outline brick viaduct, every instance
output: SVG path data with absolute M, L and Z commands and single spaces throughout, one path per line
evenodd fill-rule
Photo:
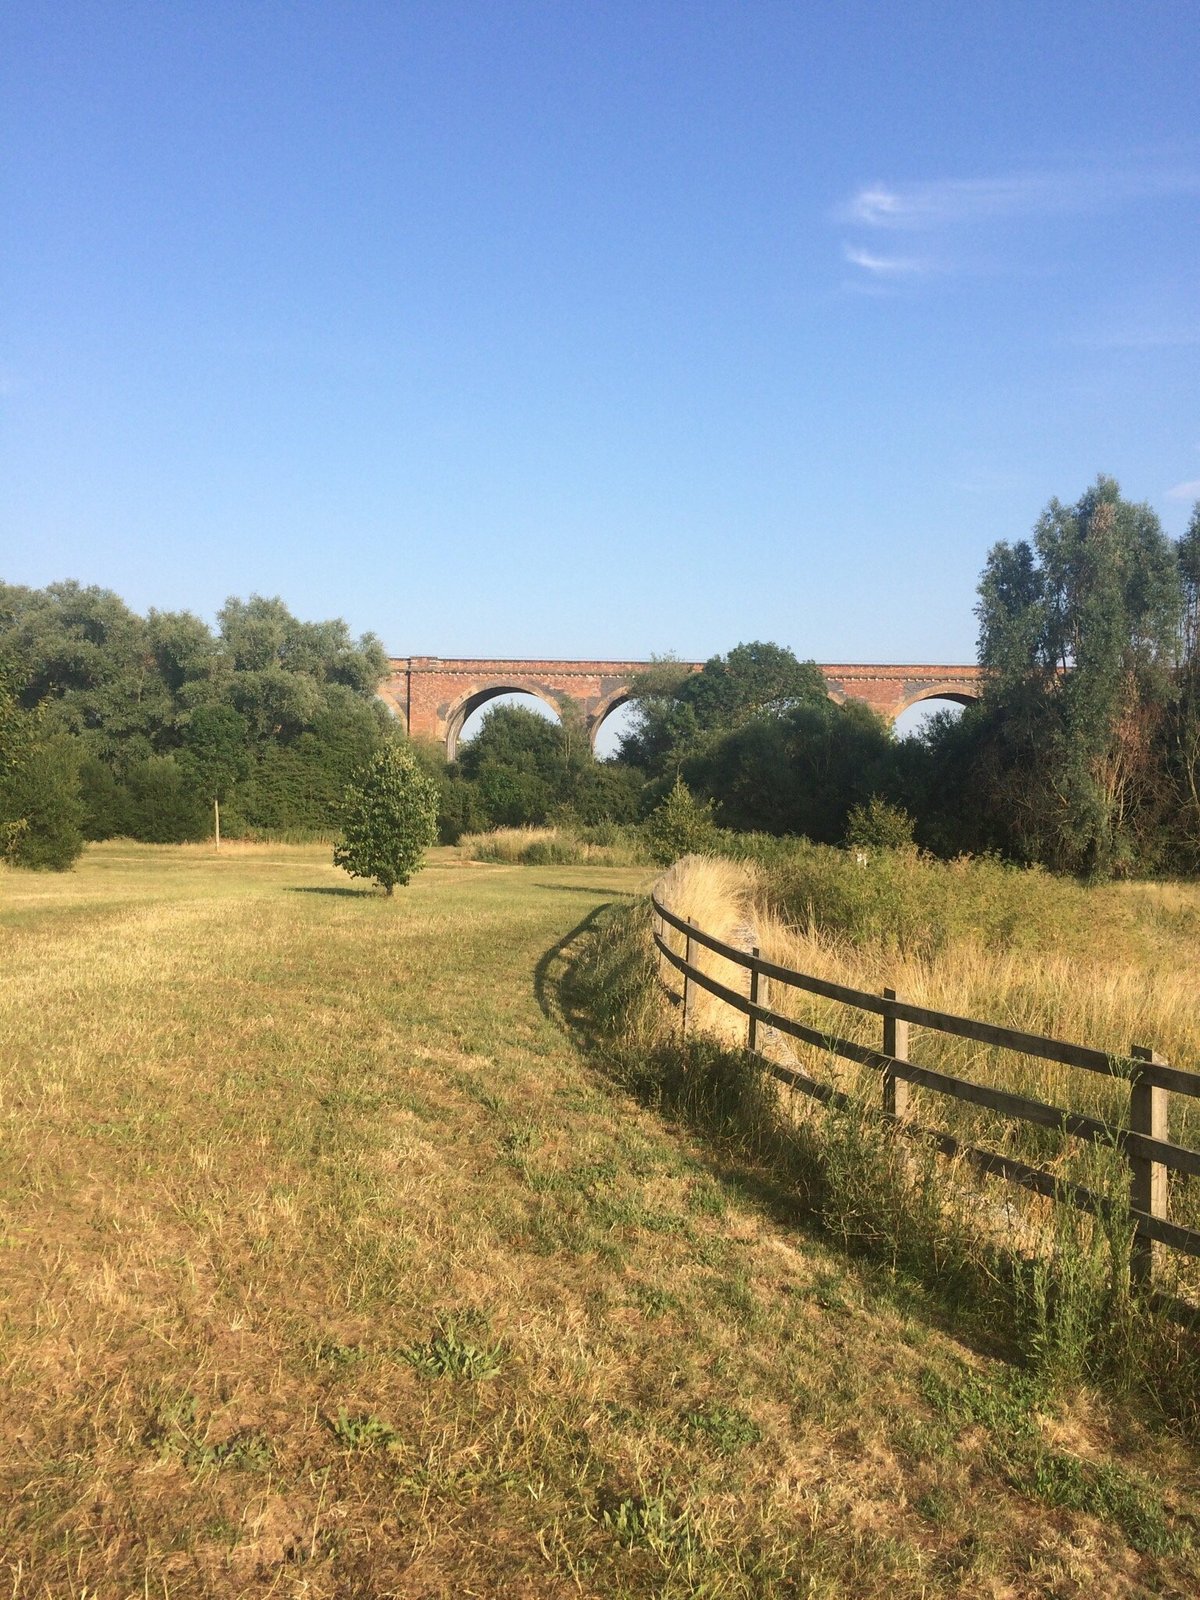
M 391 659 L 391 672 L 381 685 L 378 694 L 401 719 L 411 736 L 434 738 L 445 744 L 448 759 L 454 759 L 463 724 L 473 712 L 498 695 L 513 692 L 532 693 L 558 712 L 567 697 L 582 711 L 592 745 L 605 718 L 629 698 L 632 679 L 651 665 L 646 662 L 462 659 L 412 657 Z M 976 665 L 856 665 L 821 666 L 833 700 L 861 699 L 889 721 L 920 700 L 939 698 L 964 704 L 979 698 L 982 674 Z M 688 663 L 696 671 L 703 663 Z

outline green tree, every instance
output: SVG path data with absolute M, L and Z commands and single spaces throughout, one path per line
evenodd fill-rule
M 889 803 L 877 795 L 873 795 L 866 804 L 856 804 L 849 812 L 846 831 L 846 843 L 848 847 L 858 849 L 908 849 L 914 845 L 914 820 L 904 808 Z
M 618 755 L 621 763 L 636 768 L 651 778 L 673 770 L 677 774 L 682 752 L 690 746 L 698 731 L 694 708 L 681 699 L 681 691 L 693 671 L 691 667 L 670 657 L 655 659 L 650 667 L 632 681 L 628 703 L 630 710 L 628 726 L 620 741 Z
M 572 702 L 565 704 L 561 725 L 521 706 L 497 706 L 487 714 L 477 735 L 463 747 L 456 767 L 462 778 L 474 785 L 489 826 L 525 826 L 541 824 L 553 818 L 589 822 L 610 817 L 609 801 L 623 814 L 629 815 L 632 786 L 612 777 L 592 753 L 582 714 Z
M 621 742 L 620 759 L 656 777 L 678 773 L 686 757 L 710 741 L 752 722 L 783 718 L 800 706 L 826 701 L 827 685 L 815 663 L 799 661 L 792 651 L 769 642 L 756 641 L 737 645 L 725 655 L 711 657 L 699 671 L 671 659 L 657 662 L 633 683 L 631 728 Z
M 47 732 L 42 715 L 21 708 L 15 690 L 16 674 L 8 666 L 0 666 L 0 853 L 10 864 L 38 869 L 66 870 L 74 863 L 83 849 L 78 747 L 63 733 Z
M 79 742 L 88 837 L 108 837 L 116 830 L 149 840 L 195 836 L 195 808 L 183 791 L 190 787 L 209 809 L 217 798 L 234 826 L 331 828 L 346 784 L 387 734 L 387 716 L 373 695 L 387 662 L 375 638 L 352 639 L 344 622 L 301 623 L 278 599 L 229 600 L 222 611 L 220 637 L 190 613 L 152 612 L 143 620 L 107 591 L 64 582 L 39 591 L 0 584 L 0 652 L 14 662 L 21 706 L 43 710 L 46 731 L 64 730 Z
M 824 677 L 814 662 L 800 662 L 791 650 L 769 642 L 756 641 L 737 645 L 724 656 L 716 656 L 707 661 L 699 673 L 692 674 L 681 683 L 677 697 L 694 711 L 697 727 L 703 731 L 727 731 L 754 719 L 783 716 L 800 704 L 826 701 L 828 692 Z
M 1172 711 L 1168 748 L 1168 762 L 1176 802 L 1177 832 L 1193 870 L 1200 864 L 1200 502 L 1196 503 L 1186 531 L 1176 547 L 1183 600 L 1179 632 L 1177 691 Z
M 207 835 L 210 814 L 204 796 L 197 789 L 193 775 L 180 757 L 168 754 L 149 757 L 130 766 L 123 778 L 125 826 L 130 836 L 144 842 L 168 844 L 199 841 Z
M 682 762 L 682 774 L 694 793 L 714 800 L 719 824 L 737 830 L 803 835 L 823 844 L 842 841 L 850 808 L 892 787 L 897 747 L 889 729 L 871 709 L 859 701 L 836 705 L 823 693 L 803 700 L 781 715 L 761 715 L 699 743 Z
M 979 590 L 980 661 L 994 673 L 984 698 L 991 715 L 974 723 L 984 736 L 979 752 L 995 811 L 1008 814 L 1015 852 L 1065 870 L 1102 878 L 1146 859 L 1164 796 L 1155 742 L 1169 701 L 1182 600 L 1178 559 L 1151 508 L 1123 500 L 1115 480 L 1102 477 L 1072 506 L 1052 500 L 1036 525 L 1032 543 L 998 544 L 989 555 Z
M 464 833 L 485 831 L 490 825 L 477 786 L 463 777 L 455 764 L 447 763 L 442 742 L 434 738 L 417 736 L 411 739 L 407 745 L 438 789 L 438 842 L 444 844 L 456 844 Z
M 84 739 L 87 753 L 107 759 L 140 759 L 155 752 L 159 730 L 170 723 L 171 697 L 161 678 L 143 620 L 110 591 L 64 581 L 40 591 L 0 585 L 0 649 L 12 661 L 21 678 L 20 702 L 28 708 L 45 704 L 48 729 L 57 728 Z
M 0 794 L 0 825 L 8 835 L 6 855 L 15 866 L 63 871 L 74 865 L 83 848 L 82 811 L 78 781 L 79 749 L 66 735 L 59 734 L 36 740 L 23 764 L 3 785 Z
M 345 796 L 341 839 L 333 852 L 334 863 L 353 876 L 373 879 L 391 896 L 397 883 L 404 886 L 421 866 L 425 850 L 434 842 L 437 833 L 438 787 L 411 750 L 399 743 L 389 743 L 380 749 Z
M 184 764 L 199 792 L 213 807 L 215 840 L 218 847 L 220 843 L 220 808 L 240 781 L 244 780 L 249 770 L 248 729 L 244 718 L 230 706 L 218 703 L 199 706 L 191 715 L 184 730 Z

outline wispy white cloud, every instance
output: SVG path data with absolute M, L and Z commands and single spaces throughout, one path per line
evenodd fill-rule
M 921 229 L 1010 217 L 1076 213 L 1111 209 L 1137 200 L 1200 193 L 1200 172 L 1180 168 L 1145 170 L 1082 168 L 990 178 L 929 180 L 897 185 L 874 183 L 863 186 L 837 209 L 838 220 L 883 229 Z
M 844 248 L 845 259 L 850 263 L 876 276 L 887 277 L 906 276 L 931 271 L 931 263 L 916 258 L 879 255 L 847 244 Z
M 1200 499 L 1200 479 L 1195 479 L 1177 484 L 1166 492 L 1166 498 L 1171 500 L 1186 501 Z
M 971 263 L 973 270 L 995 270 L 995 241 L 984 231 L 1030 219 L 1104 214 L 1141 201 L 1200 195 L 1200 166 L 1155 165 L 1107 167 L 1087 165 L 982 178 L 947 178 L 891 184 L 881 181 L 863 185 L 834 210 L 835 221 L 876 237 L 903 234 L 930 246 L 925 251 L 894 254 L 843 242 L 844 257 L 863 279 L 911 280 L 930 271 L 936 258 L 937 270 L 946 275 Z M 1191 343 L 1193 339 L 1151 334 L 1113 341 L 1137 345 Z

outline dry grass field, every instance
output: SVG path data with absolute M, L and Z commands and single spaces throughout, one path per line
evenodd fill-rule
M 1196 1451 L 1162 1424 L 1086 1391 L 1052 1402 L 986 1348 L 953 1338 L 919 1284 L 842 1256 L 751 1169 L 662 1121 L 607 1079 L 561 986 L 601 909 L 648 887 L 637 868 L 471 865 L 447 851 L 391 902 L 348 882 L 320 848 L 93 846 L 72 875 L 0 874 L 0 1593 L 13 1599 L 223 1596 L 969 1596 L 1196 1595 L 1200 1470 Z

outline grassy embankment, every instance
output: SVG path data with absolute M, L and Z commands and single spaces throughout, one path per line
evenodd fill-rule
M 562 987 L 600 912 L 646 885 L 638 869 L 469 867 L 448 851 L 391 903 L 348 884 L 319 849 L 244 846 L 222 852 L 113 845 L 90 849 L 74 875 L 0 875 L 3 954 L 0 1187 L 0 1569 L 11 1596 L 238 1595 L 1045 1595 L 1195 1593 L 1198 1461 L 1182 1440 L 1087 1392 L 1053 1401 L 996 1357 L 943 1331 L 943 1305 L 915 1281 L 840 1252 L 727 1147 L 714 1154 L 630 1099 L 585 1053 L 584 984 Z
M 595 1007 L 623 985 L 622 1013 L 607 1028 L 641 1090 L 704 1123 L 732 1129 L 789 1182 L 846 1242 L 931 1276 L 1007 1328 L 1014 1346 L 1045 1369 L 1149 1387 L 1165 1406 L 1195 1423 L 1200 1417 L 1195 1341 L 1136 1302 L 1128 1280 L 1128 1171 L 1120 1152 L 914 1089 L 911 1119 L 1035 1163 L 1111 1196 L 1116 1213 L 1104 1226 L 946 1162 L 866 1118 L 828 1113 L 807 1099 L 766 1088 L 736 1055 L 705 1059 L 702 1070 L 677 1049 L 677 1032 L 658 1003 L 644 907 L 614 923 L 606 956 L 593 952 Z M 687 858 L 660 881 L 666 903 L 718 937 L 756 943 L 775 962 L 870 992 L 890 987 L 918 1004 L 1095 1046 L 1120 1057 L 1140 1042 L 1185 1068 L 1200 1065 L 1200 1027 L 1194 1007 L 1194 975 L 1200 953 L 1200 892 L 1179 885 L 1088 888 L 984 861 L 943 864 L 908 853 L 855 854 L 776 841 L 763 864 Z M 1128 1122 L 1128 1083 L 915 1028 L 908 1049 L 917 1063 L 1093 1115 L 1118 1128 Z M 879 1048 L 880 1019 L 776 985 L 768 1002 L 811 1025 Z M 778 1037 L 765 1048 L 872 1108 L 881 1100 L 878 1074 Z M 712 996 L 698 995 L 698 1033 L 733 1047 L 745 1038 L 745 1019 Z M 1158 1284 L 1195 1301 L 1200 1285 L 1194 1260 L 1162 1250 Z M 1172 1173 L 1169 1206 L 1173 1221 L 1200 1226 L 1200 1183 Z M 1200 1102 L 1173 1094 L 1169 1107 L 1172 1137 L 1200 1149 Z M 699 963 L 723 984 L 745 991 L 746 972 L 707 951 Z

